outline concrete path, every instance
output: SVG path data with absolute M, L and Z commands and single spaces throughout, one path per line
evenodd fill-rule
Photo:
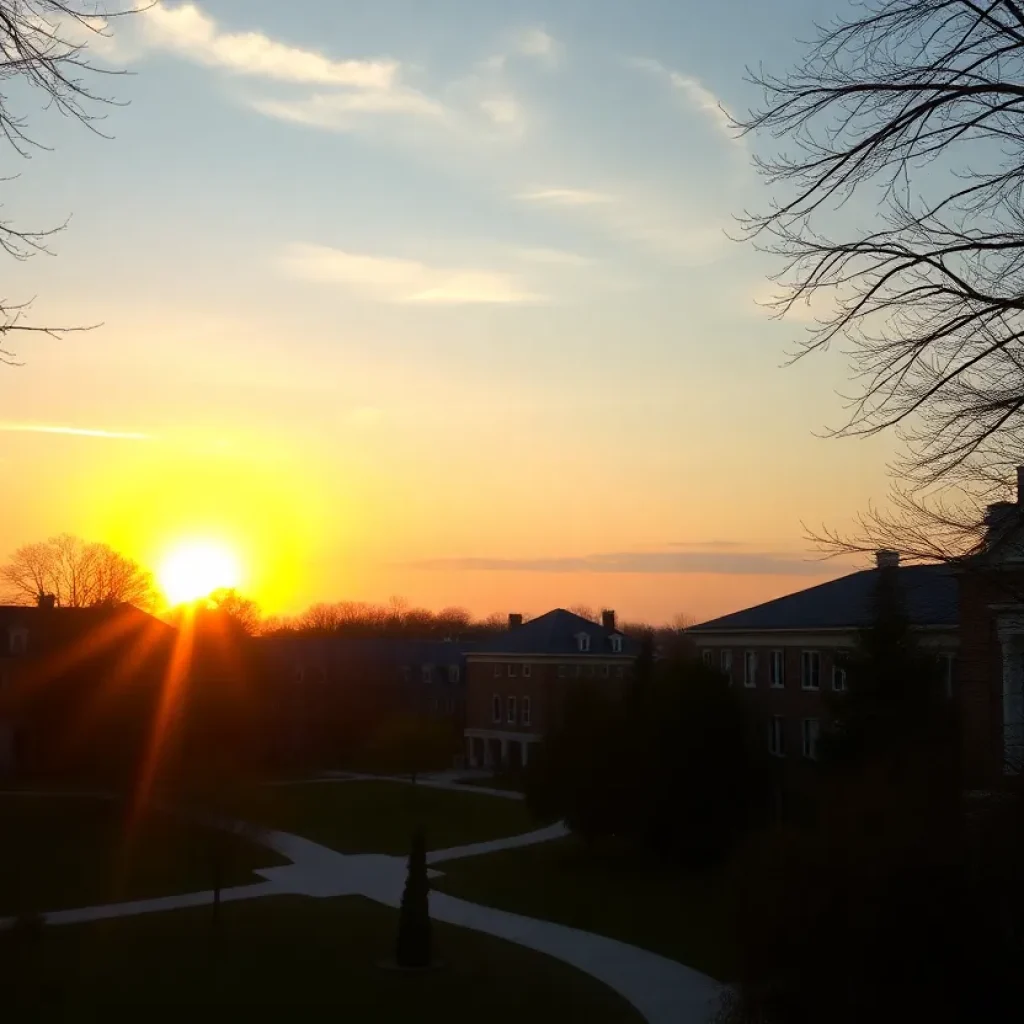
M 429 895 L 431 918 L 501 938 L 556 958 L 598 979 L 626 999 L 652 1024 L 707 1024 L 713 1017 L 724 988 L 714 980 L 672 960 L 616 940 L 545 921 L 504 912 L 434 891 Z M 264 882 L 227 888 L 221 891 L 222 900 L 230 902 L 276 895 L 299 895 L 320 899 L 355 894 L 395 908 L 400 905 L 407 869 L 406 858 L 379 854 L 345 855 L 294 834 L 250 828 L 249 837 L 292 861 L 286 865 L 256 870 Z M 166 897 L 53 912 L 42 915 L 47 924 L 65 925 L 207 905 L 214 899 L 212 890 Z M 432 864 L 550 841 L 566 835 L 565 826 L 558 824 L 523 835 L 431 852 L 426 859 Z M 479 787 L 459 787 L 442 781 L 439 788 L 463 788 L 479 793 Z M 0 919 L 0 929 L 12 926 L 13 918 Z M 428 868 L 430 878 L 441 873 Z M 226 823 L 237 829 L 240 823 Z
M 501 789 L 464 784 L 458 780 L 464 773 L 453 771 L 424 774 L 419 776 L 414 784 L 410 777 L 398 776 L 385 776 L 363 773 L 341 772 L 328 772 L 322 781 L 378 781 L 393 782 L 459 792 L 476 793 L 502 798 L 521 801 L 525 799 L 523 793 Z

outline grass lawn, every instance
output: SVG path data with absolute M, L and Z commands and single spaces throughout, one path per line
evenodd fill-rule
M 577 839 L 571 838 L 437 865 L 445 874 L 431 882 L 435 889 L 493 907 L 561 923 L 615 938 L 665 955 L 725 982 L 734 975 L 735 951 L 731 937 L 736 913 L 726 870 L 705 876 L 691 876 L 626 851 L 604 847 L 590 852 Z
M 524 833 L 538 827 L 521 801 L 505 800 L 486 795 L 436 789 L 407 783 L 380 781 L 346 781 L 258 787 L 241 796 L 233 812 L 242 820 L 297 834 L 344 853 L 372 852 L 398 854 L 408 853 L 411 833 L 418 822 L 426 828 L 428 848 L 439 849 Z
M 84 796 L 46 795 L 34 796 L 0 793 L 0 916 L 22 912 L 58 910 L 129 899 L 168 895 L 212 887 L 210 833 L 152 812 L 138 822 L 127 823 L 123 804 Z M 218 836 L 227 851 L 223 884 L 228 885 L 259 881 L 251 869 L 284 863 L 275 853 L 241 839 Z
M 515 776 L 498 775 L 488 778 L 465 778 L 457 780 L 462 785 L 479 787 L 523 793 L 523 783 L 521 779 Z
M 435 951 L 446 966 L 434 972 L 408 973 L 382 969 L 377 963 L 392 957 L 398 912 L 357 897 L 317 900 L 294 897 L 273 897 L 223 906 L 217 946 L 213 947 L 210 910 L 199 908 L 79 926 L 51 927 L 13 947 L 0 946 L 0 984 L 11 1019 L 41 1021 L 95 1020 L 112 1010 L 144 1011 L 146 1019 L 169 1019 L 169 1011 L 231 1008 L 230 1020 L 243 1019 L 238 1011 L 247 1010 L 258 1020 L 319 1021 L 328 1019 L 383 1022 L 485 1020 L 489 1024 L 571 1020 L 632 1024 L 643 1019 L 622 999 L 596 980 L 548 957 L 478 933 L 434 923 Z

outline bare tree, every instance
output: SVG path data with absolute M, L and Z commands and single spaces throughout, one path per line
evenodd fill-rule
M 837 435 L 869 435 L 894 426 L 907 445 L 897 470 L 914 490 L 938 482 L 1002 481 L 1024 458 L 1024 214 L 1024 6 L 1015 0 L 864 0 L 851 17 L 820 29 L 805 59 L 785 76 L 751 74 L 765 92 L 765 104 L 739 125 L 746 132 L 785 142 L 785 151 L 755 161 L 778 195 L 766 213 L 745 215 L 741 223 L 758 245 L 786 261 L 775 279 L 782 290 L 774 306 L 781 316 L 807 302 L 815 320 L 793 358 L 846 341 L 856 375 L 848 419 Z
M 211 593 L 207 600 L 211 608 L 227 616 L 245 633 L 252 636 L 261 632 L 263 621 L 260 605 L 254 600 L 240 593 L 234 588 L 219 588 Z
M 15 551 L 8 562 L 0 568 L 0 584 L 4 589 L 6 599 L 19 603 L 34 603 L 51 594 L 59 607 L 92 607 L 107 604 L 131 603 L 141 608 L 151 608 L 155 604 L 156 592 L 152 574 L 137 563 L 103 543 L 90 543 L 72 535 L 64 534 L 42 542 L 23 546 Z
M 95 75 L 120 73 L 96 67 L 88 58 L 88 39 L 106 31 L 109 19 L 135 12 L 133 8 L 110 8 L 91 0 L 0 0 L 0 80 L 5 86 L 0 95 L 0 136 L 19 156 L 27 158 L 44 147 L 29 134 L 27 117 L 15 109 L 13 97 L 43 96 L 44 106 L 77 120 L 97 132 L 98 109 L 114 101 L 93 90 L 89 82 Z M 4 344 L 12 332 L 35 332 L 53 335 L 86 328 L 49 325 L 33 325 L 24 321 L 31 302 L 10 300 L 0 294 L 0 363 L 15 363 L 14 353 Z M 24 229 L 0 218 L 0 247 L 17 261 L 48 251 L 50 237 L 64 228 L 63 224 L 47 229 Z

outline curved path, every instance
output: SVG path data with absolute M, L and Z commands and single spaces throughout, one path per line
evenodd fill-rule
M 609 938 L 546 921 L 512 914 L 433 891 L 429 894 L 431 918 L 489 934 L 554 957 L 598 979 L 629 1001 L 652 1024 L 705 1024 L 713 1017 L 724 988 L 716 981 L 673 960 Z M 284 832 L 255 830 L 250 836 L 291 860 L 291 864 L 255 870 L 265 882 L 222 889 L 221 899 L 229 902 L 275 895 L 301 895 L 317 899 L 356 894 L 394 908 L 400 905 L 407 869 L 406 858 L 379 854 L 345 855 L 304 838 Z M 213 900 L 212 890 L 156 899 L 140 900 L 43 914 L 48 925 L 72 924 L 205 905 Z M 428 853 L 429 864 L 550 841 L 568 834 L 564 825 L 558 824 L 523 835 Z M 446 781 L 439 786 L 481 793 L 480 787 L 464 787 Z M 11 926 L 12 918 L 0 919 L 0 928 Z M 427 873 L 435 878 L 441 873 L 431 867 Z

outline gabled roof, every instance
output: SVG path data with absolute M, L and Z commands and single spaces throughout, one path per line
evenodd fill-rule
M 475 654 L 511 654 L 578 655 L 582 653 L 599 656 L 613 655 L 611 638 L 616 635 L 622 638 L 620 655 L 634 657 L 639 653 L 639 645 L 629 637 L 563 609 L 555 609 L 535 619 L 497 634 L 479 643 L 475 649 L 467 652 L 471 656 Z M 581 633 L 590 637 L 590 648 L 588 652 L 580 652 L 578 638 Z
M 689 633 L 789 630 L 807 631 L 865 627 L 871 623 L 872 603 L 879 572 L 894 572 L 904 603 L 904 607 L 912 625 L 954 627 L 958 621 L 957 583 L 953 569 L 946 565 L 911 565 L 888 569 L 867 569 L 691 627 Z

